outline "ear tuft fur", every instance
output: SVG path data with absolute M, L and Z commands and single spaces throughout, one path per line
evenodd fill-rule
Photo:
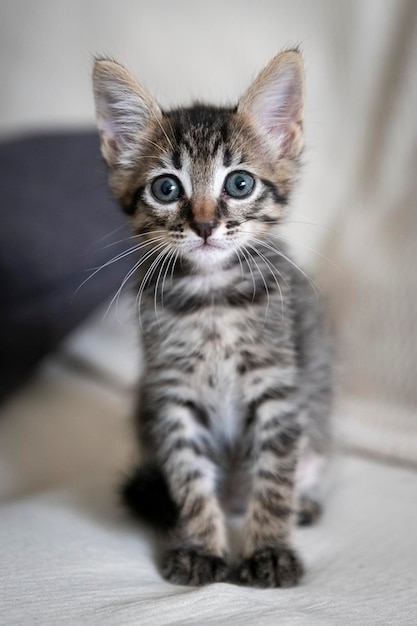
M 98 128 L 100 135 L 102 155 L 109 166 L 130 169 L 141 149 L 141 139 L 152 121 L 158 119 L 161 115 L 159 107 L 153 99 L 139 84 L 129 71 L 115 61 L 105 58 L 97 58 L 94 65 L 93 74 L 94 93 Z
M 297 157 L 303 148 L 303 102 L 304 98 L 302 57 L 297 49 L 283 52 L 274 57 L 260 73 L 239 102 L 238 111 L 248 117 L 251 123 L 262 137 L 277 159 L 283 156 Z

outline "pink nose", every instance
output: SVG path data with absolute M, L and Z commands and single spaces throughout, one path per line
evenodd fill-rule
M 208 222 L 191 222 L 190 225 L 191 229 L 195 232 L 202 238 L 206 241 L 209 237 L 214 229 L 217 225 L 217 220 L 212 220 Z

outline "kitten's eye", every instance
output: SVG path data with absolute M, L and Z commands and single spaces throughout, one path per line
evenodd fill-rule
M 228 175 L 225 181 L 224 187 L 224 191 L 231 197 L 236 198 L 242 198 L 246 197 L 250 195 L 255 185 L 255 181 L 254 177 L 250 174 L 244 171 L 236 171 Z
M 163 203 L 171 203 L 177 200 L 182 196 L 183 192 L 182 187 L 180 183 L 177 178 L 170 176 L 160 176 L 153 181 L 151 186 L 151 190 L 155 198 L 159 201 Z

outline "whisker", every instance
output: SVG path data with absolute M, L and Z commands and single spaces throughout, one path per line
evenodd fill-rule
M 168 116 L 165 118 L 169 126 L 173 137 L 175 137 L 174 131 L 170 120 Z M 172 143 L 171 146 L 172 148 Z
M 125 223 L 123 223 L 105 235 L 101 237 L 87 246 L 87 250 L 89 250 L 93 248 L 102 241 L 118 232 L 118 231 L 126 226 Z M 123 241 L 125 240 L 120 240 Z
M 242 262 L 240 257 L 239 250 L 236 248 L 234 251 L 236 255 L 240 265 L 241 273 L 241 278 L 243 282 L 244 276 Z
M 139 242 L 130 248 L 121 252 L 110 260 L 106 261 L 103 265 L 98 268 L 91 268 L 99 271 L 125 257 L 137 251 L 146 246 L 151 245 L 155 243 L 164 239 L 162 235 L 143 242 Z
M 268 265 L 271 270 L 271 273 L 276 274 L 286 283 L 286 284 L 288 288 L 288 282 L 285 277 L 272 262 L 266 255 L 262 253 L 259 249 L 252 245 L 252 247 L 255 251 Z M 259 244 L 259 240 L 255 238 L 251 237 L 249 241 L 254 241 Z
M 164 239 L 163 235 L 156 237 L 152 238 L 149 240 L 141 241 L 136 244 L 133 247 L 121 252 L 120 255 L 123 255 L 125 252 L 138 250 L 138 251 L 147 246 L 152 245 L 155 243 Z M 114 263 L 114 260 L 121 260 L 115 257 L 110 261 Z M 109 247 L 113 244 L 108 244 L 110 245 L 105 247 Z M 110 262 L 107 263 L 111 264 Z M 120 243 L 122 242 L 117 242 Z
M 139 295 L 144 288 L 152 270 L 158 262 L 161 255 L 161 251 L 147 269 L 145 273 L 140 282 L 139 288 L 136 297 L 135 305 L 137 306 L 138 300 Z M 165 253 L 168 248 L 170 244 L 166 243 L 161 245 L 152 252 L 157 252 L 162 249 L 162 253 Z
M 167 264 L 165 272 L 162 280 L 161 291 L 161 305 L 162 311 L 164 308 L 164 289 L 166 280 L 171 263 L 172 262 L 176 263 L 175 262 L 176 254 L 172 251 L 170 251 L 169 256 L 169 261 Z M 178 250 L 175 252 L 178 253 Z
M 274 279 L 279 291 L 281 303 L 281 322 L 284 318 L 284 302 L 283 297 L 282 290 L 277 277 L 276 273 L 286 282 L 284 277 L 278 270 L 263 253 L 258 250 L 254 245 L 248 244 L 255 252 L 266 264 L 270 272 Z
M 131 272 L 129 276 L 127 276 L 125 283 L 121 285 L 118 291 L 116 302 L 116 315 L 119 320 L 118 313 L 120 297 L 124 284 L 126 284 L 135 271 L 142 265 L 142 260 L 146 261 L 147 259 L 151 257 L 154 252 L 160 249 L 163 244 L 159 244 L 159 245 L 152 249 L 147 251 L 145 255 L 139 259 L 140 262 L 135 267 L 133 272 Z M 155 240 L 149 240 L 149 243 L 153 242 Z M 161 238 L 154 238 L 157 239 Z
M 315 222 L 303 220 L 288 220 L 286 219 L 281 223 L 285 226 L 289 224 L 294 224 L 305 225 L 314 226 L 325 229 L 326 230 L 335 235 L 339 235 L 338 231 L 331 227 L 327 225 L 322 224 Z
M 145 141 L 155 146 L 158 150 L 163 151 L 163 148 L 158 144 L 149 138 L 148 137 L 144 137 L 140 140 Z M 155 155 L 148 155 L 148 158 L 155 158 Z
M 297 245 L 301 247 L 310 251 L 326 261 L 331 265 L 338 271 L 340 271 L 340 269 L 330 258 L 311 247 L 303 243 L 296 240 L 297 239 L 290 238 L 286 236 L 280 236 L 274 233 L 268 233 L 268 237 L 271 237 Z
M 115 245 L 140 237 L 143 237 L 144 235 L 162 233 L 166 233 L 166 231 L 162 229 L 158 229 L 160 230 L 149 231 L 132 235 L 123 239 L 118 240 L 114 242 L 108 244 L 99 249 L 99 250 L 103 250 Z M 147 242 L 142 242 L 145 243 Z
M 282 257 L 296 269 L 307 281 L 310 285 L 314 293 L 316 298 L 319 299 L 319 293 L 321 290 L 302 268 L 301 268 L 291 259 L 281 251 L 269 244 L 264 241 L 254 238 L 251 239 L 260 245 L 261 245 Z
M 241 248 L 240 246 L 240 251 L 242 254 L 245 260 L 251 275 L 253 287 L 252 303 L 255 299 L 256 293 L 256 284 L 252 268 L 251 269 L 251 264 L 247 257 L 243 245 Z
M 140 266 L 140 261 L 137 261 L 132 268 L 128 271 L 123 280 L 120 286 L 117 290 L 115 294 L 112 298 L 103 316 L 103 321 L 105 320 L 110 311 L 112 305 L 115 299 L 117 298 L 124 286 Z M 116 315 L 118 318 L 117 305 L 116 307 Z
M 127 273 L 124 278 L 120 286 L 112 298 L 108 306 L 104 315 L 103 319 L 105 319 L 108 314 L 113 303 L 117 299 L 121 292 L 123 288 L 133 274 L 138 270 L 141 265 L 145 262 L 157 251 L 163 247 L 166 243 L 161 243 L 151 250 L 147 251 L 145 255 L 141 257 Z
M 171 270 L 170 281 L 171 288 L 172 288 L 175 266 L 177 262 L 179 255 L 180 249 L 179 251 L 179 247 L 176 252 L 173 265 Z
M 153 261 L 142 279 L 141 284 L 136 297 L 135 304 L 139 314 L 139 321 L 142 332 L 143 330 L 141 315 L 141 301 L 145 288 L 147 284 L 151 279 L 155 271 L 160 259 L 165 255 L 167 250 L 170 248 L 170 244 L 166 244 L 162 251 L 158 254 L 157 258 Z
M 164 266 L 167 260 L 167 267 L 168 269 L 172 254 L 171 250 L 168 250 L 168 254 L 162 259 L 162 263 L 159 270 L 154 289 L 154 306 L 155 316 L 159 325 L 159 320 L 157 304 L 158 292 L 159 283 L 161 279 Z M 163 293 L 161 288 L 161 307 L 162 309 L 163 297 Z
M 258 264 L 253 256 L 245 246 L 245 250 L 254 263 L 263 282 L 265 289 L 265 290 L 267 297 L 267 303 L 264 320 L 263 325 L 266 323 L 266 320 L 269 312 L 270 298 L 269 290 L 266 282 L 262 272 Z
M 140 249 L 141 245 L 137 244 L 128 250 L 118 254 L 112 259 L 106 262 L 102 265 L 94 270 L 77 288 L 72 297 L 72 301 L 81 288 L 99 272 L 107 267 L 113 263 L 124 258 L 129 255 L 132 254 Z
M 120 253 L 108 261 L 107 261 L 99 267 L 94 269 L 91 275 L 86 278 L 77 288 L 74 293 L 73 298 L 83 286 L 99 272 L 112 264 L 140 250 L 144 246 L 155 242 L 157 240 L 155 237 L 155 241 L 151 241 L 137 244 L 126 250 Z M 161 236 L 159 239 L 163 239 Z
M 172 143 L 168 135 L 163 127 L 161 122 L 158 116 L 152 112 L 153 118 L 155 119 L 164 135 L 168 142 L 172 151 L 174 151 L 174 148 Z
M 299 210 L 294 210 L 292 213 L 292 217 L 302 220 L 302 223 L 307 223 L 313 225 L 320 226 L 331 229 L 330 227 L 323 224 L 322 223 L 313 221 L 310 217 Z

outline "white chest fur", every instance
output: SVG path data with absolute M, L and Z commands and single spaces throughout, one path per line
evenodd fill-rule
M 239 337 L 235 327 L 236 319 L 231 319 L 230 312 L 226 311 L 217 311 L 215 316 L 206 316 L 199 320 L 199 334 L 203 343 L 201 347 L 204 358 L 196 368 L 194 381 L 202 403 L 209 415 L 210 427 L 215 440 L 219 442 L 232 443 L 240 436 L 242 422 L 241 395 L 236 365 L 237 361 L 237 342 Z

